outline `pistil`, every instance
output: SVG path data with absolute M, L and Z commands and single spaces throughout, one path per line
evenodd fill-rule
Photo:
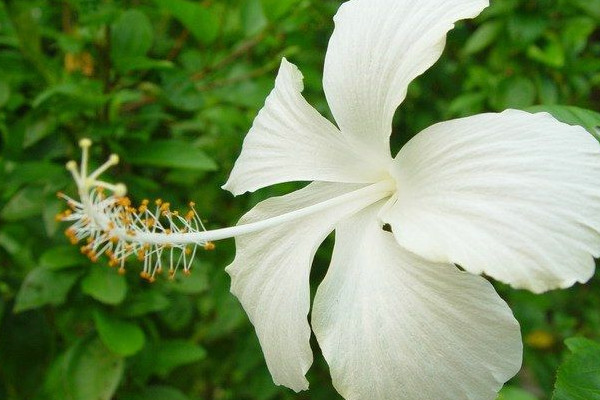
M 67 168 L 72 174 L 78 188 L 79 201 L 60 193 L 59 196 L 68 202 L 70 209 L 56 217 L 62 221 L 74 222 L 65 232 L 73 244 L 85 239 L 88 243 L 82 247 L 82 252 L 95 262 L 103 254 L 109 256 L 109 266 L 119 266 L 120 272 L 124 272 L 125 259 L 133 255 L 144 263 L 141 276 L 151 281 L 163 270 L 163 258 L 167 260 L 170 278 L 174 276 L 180 266 L 188 274 L 199 245 L 206 250 L 214 250 L 214 241 L 225 239 L 256 232 L 296 220 L 359 199 L 368 199 L 373 203 L 391 195 L 394 189 L 394 184 L 392 180 L 381 181 L 324 201 L 274 217 L 251 223 L 211 230 L 206 230 L 192 202 L 189 206 L 189 210 L 183 214 L 170 208 L 170 204 L 159 199 L 155 203 L 154 211 L 150 209 L 150 202 L 144 199 L 138 207 L 133 207 L 129 198 L 125 197 L 126 189 L 124 183 L 112 184 L 98 180 L 101 174 L 118 163 L 118 157 L 113 155 L 101 166 L 89 175 L 87 169 L 91 140 L 85 138 L 79 142 L 82 149 L 82 160 L 80 168 L 74 161 L 67 162 Z M 108 197 L 104 191 L 112 192 Z

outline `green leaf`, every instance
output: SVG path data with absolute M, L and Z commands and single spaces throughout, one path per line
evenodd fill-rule
M 201 150 L 192 146 L 190 143 L 176 140 L 156 140 L 151 142 L 137 145 L 135 149 L 130 149 L 124 157 L 129 162 L 133 164 L 154 166 L 161 167 L 182 168 L 189 169 L 210 171 L 218 169 L 216 163 Z
M 15 167 L 7 176 L 3 183 L 6 191 L 15 191 L 25 184 L 46 184 L 49 182 L 58 181 L 64 179 L 66 175 L 63 167 L 46 161 L 32 161 L 28 162 L 21 162 L 15 165 Z
M 36 97 L 33 101 L 32 106 L 36 108 L 40 107 L 51 99 L 58 96 L 62 96 L 81 106 L 88 107 L 97 107 L 101 106 L 108 101 L 108 96 L 102 93 L 102 88 L 99 82 L 92 81 L 86 84 L 64 83 L 50 86 Z M 31 132 L 27 133 L 27 143 L 31 145 L 48 134 L 46 124 L 38 127 L 34 126 L 29 129 L 39 130 L 42 132 Z M 47 122 L 53 122 L 53 119 L 48 119 Z
M 572 353 L 576 353 L 580 351 L 584 351 L 598 347 L 600 345 L 594 341 L 583 337 L 573 337 L 565 340 L 565 343 L 567 347 Z
M 66 246 L 56 246 L 44 252 L 41 256 L 39 262 L 41 267 L 53 270 L 58 270 L 75 266 L 79 266 L 86 263 L 86 259 L 75 246 L 64 245 Z
M 591 18 L 587 17 L 575 17 L 566 21 L 565 28 L 561 37 L 565 48 L 569 50 L 573 54 L 578 54 L 585 48 L 588 43 L 589 36 L 594 32 L 598 24 Z
M 47 399 L 43 397 L 34 395 L 40 391 L 39 383 L 47 373 L 48 363 L 54 356 L 55 332 L 53 328 L 52 318 L 48 318 L 48 314 L 40 310 L 19 314 L 7 312 L 3 319 L 0 331 L 0 353 L 2 381 L 0 388 L 9 381 L 15 397 L 8 396 L 0 389 L 0 398 L 13 400 Z M 59 313 L 51 313 L 56 316 Z
M 159 317 L 170 330 L 175 331 L 180 331 L 186 327 L 191 321 L 194 315 L 194 309 L 189 296 L 181 295 L 175 295 L 175 292 L 170 298 L 171 303 L 169 307 L 159 313 Z
M 572 0 L 573 5 L 577 6 L 586 13 L 594 17 L 598 20 L 600 20 L 600 0 Z
M 162 86 L 162 91 L 165 97 L 173 107 L 186 111 L 196 111 L 202 109 L 205 103 L 205 95 L 195 87 L 194 82 L 190 80 L 189 74 L 186 73 L 180 70 L 166 72 L 161 74 Z
M 74 285 L 81 273 L 80 271 L 67 270 L 63 271 L 55 271 L 45 268 L 34 268 L 26 277 L 17 295 L 14 310 L 14 312 L 21 312 L 41 307 L 48 304 L 55 305 L 59 305 L 64 303 L 70 289 Z
M 487 97 L 485 93 L 469 93 L 467 92 L 462 94 L 454 99 L 452 101 L 448 107 L 447 112 L 449 116 L 460 116 L 471 115 L 478 112 L 482 109 Z
M 592 134 L 600 141 L 600 113 L 594 111 L 572 106 L 552 105 L 541 105 L 527 108 L 526 111 L 533 112 L 547 112 L 553 115 L 557 119 L 565 123 L 572 125 L 580 125 Z
M 505 386 L 500 392 L 497 400 L 537 400 L 539 399 L 528 392 L 522 389 L 515 387 L 509 386 Z
M 4 226 L 0 225 L 0 247 L 4 249 L 11 256 L 13 261 L 19 265 L 28 269 L 34 268 L 36 264 L 33 259 L 32 250 L 28 243 L 23 240 L 25 234 L 23 233 L 24 229 L 20 229 L 19 226 L 4 224 Z
M 204 292 L 209 288 L 209 284 L 207 274 L 208 265 L 204 263 L 198 263 L 193 268 L 190 275 L 180 274 L 176 274 L 173 280 L 169 280 L 164 283 L 166 287 L 174 291 L 186 294 L 198 294 Z
M 190 400 L 187 396 L 177 389 L 172 387 L 162 386 L 151 386 L 146 388 L 142 392 L 123 397 L 123 400 Z
M 100 311 L 94 311 L 94 320 L 99 336 L 108 349 L 119 355 L 127 357 L 136 353 L 143 348 L 145 341 L 145 337 L 144 333 L 140 327 L 134 323 L 121 320 L 110 316 Z
M 210 44 L 216 39 L 219 31 L 218 17 L 205 7 L 200 4 L 185 0 L 154 0 L 154 2 L 169 12 L 199 41 L 205 44 Z
M 518 45 L 522 48 L 534 42 L 543 35 L 544 32 L 547 28 L 549 21 L 545 16 L 536 14 L 532 15 L 516 13 L 508 19 L 507 29 L 509 34 L 514 43 Z
M 503 21 L 497 21 L 490 21 L 483 24 L 471 35 L 465 44 L 463 50 L 465 55 L 469 55 L 477 53 L 483 50 L 491 44 L 492 44 L 501 32 L 503 28 Z
M 161 377 L 165 377 L 175 368 L 201 360 L 206 357 L 206 351 L 198 345 L 184 340 L 166 340 L 154 345 L 155 362 L 154 367 L 154 372 Z
M 553 104 L 557 104 L 559 99 L 559 94 L 558 85 L 553 80 L 546 77 L 540 77 L 537 82 L 537 87 L 539 96 L 540 104 L 546 104 L 544 105 Z
M 1 218 L 7 221 L 15 221 L 24 219 L 39 215 L 41 214 L 43 206 L 43 189 L 38 187 L 31 187 L 29 186 L 22 189 L 15 194 L 4 207 L 0 213 Z
M 56 121 L 54 117 L 50 116 L 51 117 L 41 118 L 31 123 L 26 126 L 25 131 L 23 143 L 23 147 L 26 148 L 31 146 L 37 143 L 48 136 L 53 132 L 56 127 Z
M 10 96 L 10 87 L 8 83 L 4 81 L 0 81 L 0 108 L 4 106 L 9 100 Z
M 153 28 L 151 23 L 147 16 L 141 11 L 136 9 L 131 9 L 124 12 L 112 27 L 111 36 L 111 56 L 117 68 L 122 71 L 128 68 L 127 61 L 137 57 L 142 57 L 146 55 L 152 46 L 153 42 Z
M 244 5 L 242 6 L 241 13 L 242 24 L 246 35 L 249 36 L 253 35 L 263 30 L 267 25 L 267 19 L 264 14 L 262 5 L 260 0 L 249 0 L 244 2 Z
M 295 6 L 299 3 L 299 0 L 260 0 L 262 4 L 265 14 L 269 20 L 274 21 L 282 17 L 287 13 Z
M 122 302 L 126 295 L 127 289 L 127 285 L 124 277 L 118 274 L 116 270 L 104 266 L 94 265 L 81 283 L 81 287 L 82 291 L 97 300 L 105 304 L 116 305 Z
M 600 400 L 600 344 L 590 340 L 578 339 L 570 339 L 567 343 L 574 353 L 570 354 L 559 368 L 553 396 L 551 400 Z
M 539 62 L 545 65 L 555 68 L 562 68 L 565 64 L 565 50 L 559 40 L 556 37 L 552 36 L 548 38 L 548 42 L 542 47 L 534 45 L 529 46 L 527 50 L 527 56 L 531 59 Z
M 174 66 L 172 62 L 165 60 L 156 60 L 143 56 L 124 56 L 120 58 L 119 65 L 121 72 L 126 72 L 138 70 L 145 70 L 156 69 L 161 70 L 166 69 L 170 69 Z
M 121 311 L 122 315 L 129 317 L 136 317 L 163 310 L 169 306 L 170 302 L 168 298 L 162 293 L 156 290 L 145 290 L 134 295 L 127 299 L 127 302 L 122 306 Z
M 517 108 L 522 108 L 530 106 L 534 103 L 536 95 L 536 88 L 533 82 L 524 76 L 514 76 L 503 81 L 499 86 L 495 95 L 494 101 L 495 105 L 498 109 Z
M 111 400 L 116 390 L 124 372 L 124 362 L 123 358 L 111 352 L 103 345 L 101 341 L 96 339 L 85 339 L 78 342 L 56 361 L 47 377 L 44 388 L 49 400 Z
M 479 18 L 482 20 L 486 20 L 494 17 L 508 15 L 514 13 L 520 4 L 520 0 L 505 0 L 498 2 L 491 2 L 490 6 L 485 9 L 480 15 Z

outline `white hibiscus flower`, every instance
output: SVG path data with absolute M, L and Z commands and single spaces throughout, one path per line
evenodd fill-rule
M 302 74 L 284 58 L 274 88 L 244 141 L 242 152 L 225 187 L 236 195 L 285 181 L 314 181 L 300 191 L 263 201 L 243 217 L 236 227 L 205 231 L 194 207 L 184 216 L 170 210 L 168 204 L 159 201 L 152 212 L 147 201 L 135 209 L 124 196 L 126 187 L 99 181 L 99 175 L 118 160 L 114 157 L 90 175 L 87 170 L 89 140 L 82 140 L 82 164 L 68 163 L 79 189 L 79 201 L 66 197 L 72 209 L 60 217 L 75 222 L 66 232 L 74 242 L 89 238 L 82 250 L 93 259 L 104 253 L 121 269 L 127 256 L 136 255 L 145 262 L 142 275 L 152 280 L 167 258 L 172 275 L 179 264 L 187 272 L 199 244 L 211 249 L 211 241 L 236 236 L 237 254 L 227 271 L 232 276 L 232 292 L 238 297 L 255 327 L 274 382 L 298 391 L 309 388 L 305 375 L 312 362 L 311 339 L 309 274 L 315 252 L 326 236 L 335 229 L 335 244 L 331 265 L 316 294 L 312 309 L 311 326 L 330 368 L 336 390 L 348 400 L 421 400 L 494 399 L 499 388 L 520 369 L 522 348 L 519 325 L 482 273 L 518 288 L 539 292 L 587 281 L 594 274 L 594 260 L 600 248 L 600 145 L 583 128 L 562 124 L 546 113 L 532 114 L 516 110 L 478 115 L 437 124 L 418 134 L 392 159 L 389 144 L 393 113 L 405 97 L 408 84 L 440 58 L 447 33 L 459 19 L 474 17 L 489 4 L 484 0 L 351 0 L 341 6 L 325 60 L 324 89 L 338 128 L 320 115 L 302 98 Z M 114 192 L 109 197 L 97 187 Z M 381 228 L 389 223 L 392 233 Z

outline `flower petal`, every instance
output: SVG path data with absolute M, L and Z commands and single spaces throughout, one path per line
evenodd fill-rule
M 397 240 L 402 246 L 432 261 L 457 263 L 472 273 L 484 273 L 513 286 L 539 292 L 587 281 L 594 273 L 594 258 L 600 253 L 600 144 L 582 128 L 561 123 L 546 113 L 532 114 L 515 110 L 508 110 L 500 114 L 484 114 L 437 124 L 418 134 L 398 153 L 392 174 L 396 178 L 398 189 L 397 200 L 380 217 L 391 224 Z
M 509 308 L 484 278 L 460 271 L 453 265 L 431 263 L 401 248 L 390 233 L 383 231 L 375 221 L 379 207 L 375 205 L 346 220 L 336 228 L 335 246 L 331 266 L 315 297 L 312 318 L 313 329 L 331 370 L 334 386 L 346 400 L 434 399 L 439 400 L 493 400 L 504 382 L 513 376 L 520 368 L 522 347 L 519 327 Z
M 309 343 L 310 329 L 307 319 L 310 304 L 309 275 L 312 260 L 318 247 L 339 220 L 382 198 L 381 194 L 376 193 L 349 201 L 333 209 L 328 209 L 304 218 L 236 238 L 236 256 L 232 264 L 226 268 L 232 279 L 231 292 L 237 296 L 255 327 L 269 369 L 276 384 L 284 385 L 297 391 L 304 390 L 309 386 L 304 376 L 312 362 L 312 355 Z M 263 201 L 241 218 L 240 224 L 262 220 L 325 201 L 360 188 L 361 185 L 316 182 L 288 195 Z
M 364 183 L 375 182 L 382 174 L 383 169 L 376 170 L 370 166 L 370 161 L 364 157 L 362 164 L 360 153 L 355 152 L 333 124 L 319 114 L 301 95 L 303 88 L 302 75 L 296 66 L 290 63 L 284 57 L 273 90 L 266 100 L 265 105 L 256 118 L 251 129 L 245 138 L 241 153 L 224 188 L 236 195 L 278 183 L 289 181 L 311 181 L 315 180 L 339 182 Z
M 456 21 L 476 16 L 489 4 L 486 0 L 352 0 L 343 4 L 335 17 L 335 29 L 329 43 L 324 66 L 324 89 L 332 112 L 343 134 L 377 159 L 389 157 L 389 139 L 393 114 L 398 106 L 404 99 L 410 82 L 429 68 L 440 56 L 444 48 L 446 35 Z

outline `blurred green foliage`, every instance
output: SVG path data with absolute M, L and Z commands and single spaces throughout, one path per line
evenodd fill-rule
M 210 227 L 230 226 L 252 205 L 269 196 L 289 191 L 294 185 L 279 185 L 236 199 L 220 189 L 240 149 L 243 138 L 274 82 L 274 74 L 283 55 L 298 65 L 305 76 L 306 96 L 324 114 L 330 116 L 321 88 L 322 66 L 328 38 L 333 28 L 332 17 L 341 2 L 330 0 L 62 0 L 3 0 L 0 11 L 0 398 L 9 400 L 52 399 L 94 400 L 277 399 L 339 399 L 331 385 L 328 371 L 315 343 L 316 362 L 309 374 L 312 390 L 298 395 L 272 384 L 250 322 L 229 290 L 229 280 L 223 269 L 235 254 L 232 241 L 219 243 L 215 251 L 202 253 L 190 276 L 148 284 L 137 276 L 138 266 L 132 262 L 125 277 L 102 264 L 93 265 L 66 241 L 54 216 L 63 206 L 54 193 L 75 191 L 63 166 L 67 160 L 78 158 L 77 139 L 90 136 L 97 144 L 92 149 L 93 160 L 100 163 L 110 152 L 121 154 L 123 162 L 112 172 L 115 180 L 126 182 L 134 199 L 162 197 L 181 205 L 192 199 Z M 458 23 L 439 62 L 410 86 L 408 97 L 395 117 L 394 149 L 433 122 L 480 112 L 540 105 L 572 123 L 581 123 L 593 132 L 600 122 L 597 114 L 579 109 L 600 110 L 600 0 L 492 0 L 492 6 L 475 20 Z M 600 340 L 600 280 L 597 275 L 588 285 L 537 295 L 496 285 L 520 321 L 526 345 L 523 371 L 500 394 L 503 400 L 550 399 L 559 363 L 568 358 L 559 373 L 559 382 L 572 382 L 576 367 L 592 357 L 580 347 L 571 355 L 562 342 L 573 335 Z M 313 289 L 324 274 L 332 245 L 329 239 L 318 252 L 312 277 Z M 570 399 L 567 387 L 558 389 L 556 400 Z M 580 107 L 566 109 L 556 104 Z

